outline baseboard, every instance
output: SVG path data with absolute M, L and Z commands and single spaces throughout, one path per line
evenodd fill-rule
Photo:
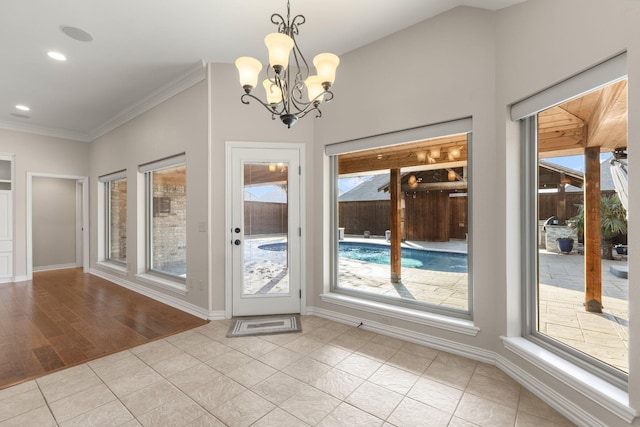
M 534 376 L 519 367 L 507 359 L 497 354 L 495 366 L 496 366 L 524 387 L 537 396 L 543 401 L 577 425 L 588 427 L 605 427 L 606 425 L 590 415 L 577 405 L 569 400 L 563 395 L 552 389 Z
M 496 366 L 512 378 L 561 414 L 578 425 L 592 427 L 602 427 L 606 425 L 586 412 L 586 411 L 520 367 L 497 353 L 473 346 L 452 341 L 405 329 L 364 319 L 322 308 L 312 307 L 307 307 L 307 314 L 324 318 L 348 325 L 357 326 L 362 322 L 361 328 L 387 336 L 427 346 L 438 350 L 445 351 Z
M 75 263 L 68 263 L 66 264 L 51 265 L 45 266 L 33 267 L 33 272 L 51 271 L 56 270 L 64 269 L 77 268 L 82 267 L 82 265 L 78 265 Z
M 439 350 L 455 354 L 486 363 L 495 365 L 495 353 L 476 347 L 449 340 L 444 339 L 398 327 L 368 320 L 325 309 L 313 307 L 307 307 L 307 314 L 311 314 L 339 322 L 352 325 L 358 325 L 362 322 L 361 328 L 384 335 L 427 346 Z
M 212 320 L 220 320 L 225 318 L 225 314 L 224 310 L 220 311 L 211 311 L 193 304 L 154 290 L 130 281 L 118 276 L 96 269 L 90 269 L 90 273 L 96 276 L 104 279 L 165 304 L 203 319 Z

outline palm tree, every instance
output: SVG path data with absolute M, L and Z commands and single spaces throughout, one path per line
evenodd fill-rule
M 622 205 L 617 195 L 614 194 L 610 196 L 602 195 L 600 211 L 601 217 L 601 222 L 600 226 L 602 243 L 602 259 L 613 259 L 613 238 L 620 234 L 627 234 L 627 226 L 626 211 Z M 569 220 L 569 225 L 580 234 L 584 234 L 584 204 L 579 204 L 577 214 Z

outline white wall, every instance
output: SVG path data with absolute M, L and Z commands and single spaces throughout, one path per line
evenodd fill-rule
M 15 182 L 13 186 L 15 201 L 14 207 L 15 239 L 15 267 L 14 274 L 17 279 L 22 280 L 26 279 L 26 182 L 28 172 L 33 173 L 66 175 L 75 176 L 89 176 L 89 151 L 90 147 L 88 143 L 0 129 L 0 152 L 15 154 Z
M 199 223 L 208 223 L 208 152 L 207 131 L 208 125 L 207 84 L 203 81 L 164 102 L 91 143 L 91 182 L 90 186 L 91 234 L 91 267 L 93 271 L 109 274 L 114 272 L 98 264 L 98 244 L 101 240 L 98 235 L 98 177 L 126 169 L 128 182 L 127 201 L 127 271 L 125 275 L 116 275 L 114 279 L 123 279 L 141 288 L 182 301 L 207 311 L 209 290 L 208 267 L 208 240 L 206 231 L 199 231 Z M 187 179 L 187 295 L 183 296 L 140 281 L 135 275 L 145 271 L 145 255 L 144 204 L 141 199 L 144 192 L 143 177 L 138 172 L 139 165 L 171 156 L 186 152 Z
M 336 97 L 315 129 L 315 168 L 312 210 L 327 213 L 327 163 L 323 151 L 326 144 L 450 120 L 468 116 L 473 116 L 473 144 L 471 181 L 473 186 L 472 227 L 474 323 L 481 329 L 476 338 L 393 319 L 391 326 L 471 346 L 479 351 L 492 352 L 542 381 L 552 390 L 609 425 L 621 425 L 622 420 L 576 391 L 506 350 L 500 336 L 520 334 L 521 299 L 520 254 L 520 146 L 518 125 L 507 119 L 509 105 L 623 51 L 628 49 L 629 74 L 629 151 L 634 154 L 640 144 L 640 91 L 633 82 L 640 79 L 640 2 L 623 0 L 530 0 L 496 13 L 468 8 L 457 8 L 342 56 L 334 90 Z M 318 296 L 328 284 L 327 257 L 321 256 L 328 243 L 328 222 L 316 215 L 314 241 L 324 245 L 315 249 L 313 289 L 310 305 L 371 321 L 378 321 L 376 315 L 323 302 Z M 633 356 L 639 349 L 640 309 L 630 303 L 631 333 L 629 390 L 632 407 L 640 407 L 640 359 Z M 639 299 L 640 287 L 635 285 L 640 271 L 640 252 L 630 260 L 630 302 Z M 634 186 L 632 171 L 630 190 L 632 197 L 631 211 L 640 210 L 640 186 Z M 640 241 L 640 233 L 631 226 L 630 241 Z
M 336 99 L 326 109 L 325 117 L 316 126 L 317 143 L 315 149 L 316 168 L 314 196 L 314 212 L 326 209 L 322 195 L 327 185 L 327 170 L 320 165 L 325 144 L 473 116 L 473 132 L 471 174 L 473 197 L 484 201 L 473 205 L 472 228 L 473 281 L 475 322 L 482 328 L 478 337 L 469 337 L 394 320 L 391 325 L 406 328 L 489 349 L 495 348 L 501 319 L 485 307 L 504 306 L 503 293 L 497 292 L 496 273 L 500 267 L 493 254 L 496 243 L 492 237 L 494 225 L 496 221 L 491 203 L 484 203 L 485 197 L 494 198 L 491 191 L 495 184 L 496 176 L 494 107 L 495 103 L 495 14 L 478 9 L 458 8 L 342 56 L 336 79 L 335 90 Z M 372 320 L 376 317 L 321 302 L 319 296 L 328 280 L 326 267 L 316 257 L 314 281 L 314 306 L 342 312 Z M 317 225 L 315 239 L 320 242 L 327 232 L 326 223 L 324 229 Z
M 35 176 L 32 180 L 32 246 L 33 266 L 34 270 L 40 270 L 49 267 L 76 265 L 76 180 Z

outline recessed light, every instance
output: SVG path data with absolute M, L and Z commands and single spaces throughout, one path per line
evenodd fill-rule
M 30 107 L 29 107 L 25 105 L 19 104 L 20 105 L 16 105 L 15 108 L 22 111 L 30 111 Z
M 93 36 L 89 33 L 79 28 L 71 26 L 66 26 L 62 25 L 64 26 L 60 26 L 60 29 L 64 34 L 73 39 L 84 42 L 88 42 L 93 41 Z
M 48 51 L 47 54 L 49 57 L 55 60 L 62 61 L 66 61 L 66 56 L 58 52 L 52 51 Z

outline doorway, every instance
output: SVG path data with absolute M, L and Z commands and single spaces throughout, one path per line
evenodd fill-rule
M 41 209 L 34 211 L 34 202 L 37 206 L 39 195 L 42 191 L 42 183 L 46 186 L 51 184 L 55 187 L 68 189 L 69 202 L 72 206 L 68 207 L 69 216 L 73 217 L 69 228 L 71 236 L 65 239 L 69 244 L 68 252 L 70 262 L 57 263 L 57 261 L 43 262 L 48 265 L 44 268 L 35 268 L 36 270 L 43 269 L 67 268 L 82 266 L 85 273 L 89 271 L 89 240 L 88 217 L 89 206 L 88 193 L 88 177 L 33 173 L 29 172 L 27 176 L 27 220 L 26 224 L 27 232 L 27 279 L 32 280 L 34 268 L 34 256 L 55 252 L 62 252 L 62 249 L 54 248 L 42 248 L 36 245 L 34 238 L 34 233 L 39 233 L 44 230 L 57 228 L 53 216 L 49 221 L 45 216 L 49 214 L 44 211 L 45 219 Z M 42 264 L 42 261 L 38 261 L 38 265 Z M 52 214 L 56 209 L 52 209 Z M 47 244 L 51 244 L 50 240 Z
M 304 287 L 302 283 L 303 271 L 302 258 L 303 246 L 301 206 L 302 170 L 301 163 L 303 146 L 296 144 L 272 144 L 250 145 L 230 142 L 227 146 L 227 163 L 230 169 L 227 175 L 227 233 L 228 237 L 227 264 L 226 317 L 294 313 L 301 313 Z

